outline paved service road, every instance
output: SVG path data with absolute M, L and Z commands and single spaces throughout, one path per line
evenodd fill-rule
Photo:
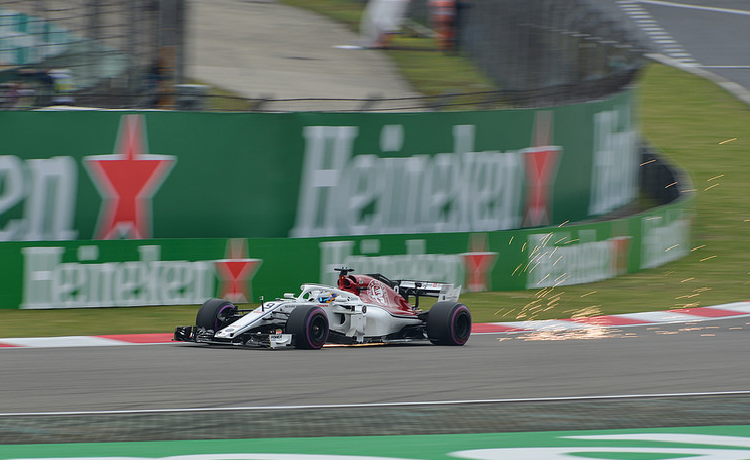
M 679 0 L 671 1 L 649 0 L 619 1 L 622 7 L 651 40 L 656 50 L 682 63 L 707 70 L 750 90 L 750 2 L 743 0 Z
M 465 347 L 441 347 L 429 345 L 326 348 L 319 351 L 220 348 L 189 344 L 171 344 L 116 347 L 37 349 L 7 349 L 0 351 L 0 365 L 3 369 L 0 402 L 1 413 L 263 406 L 328 405 L 399 402 L 675 393 L 750 390 L 750 320 L 743 318 L 601 331 L 601 339 L 590 333 L 585 340 L 556 335 L 543 340 L 533 335 L 474 335 Z
M 304 98 L 348 99 L 366 99 L 375 95 L 385 98 L 403 98 L 420 96 L 406 81 L 388 57 L 379 50 L 345 49 L 340 47 L 356 44 L 360 37 L 345 26 L 306 10 L 282 5 L 273 0 L 190 0 L 187 73 L 192 77 L 216 86 L 226 88 L 249 98 L 293 99 Z M 271 103 L 264 109 L 285 111 L 296 110 L 349 110 L 361 106 L 361 102 L 304 101 Z

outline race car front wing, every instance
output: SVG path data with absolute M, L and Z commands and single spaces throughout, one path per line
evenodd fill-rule
M 201 343 L 216 345 L 230 345 L 276 349 L 294 345 L 293 334 L 273 333 L 255 333 L 244 335 L 233 340 L 219 339 L 215 339 L 215 332 L 194 326 L 182 326 L 176 328 L 173 337 L 174 341 Z

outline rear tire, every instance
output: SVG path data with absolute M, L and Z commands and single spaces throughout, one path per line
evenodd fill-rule
M 465 344 L 470 337 L 472 323 L 470 311 L 465 305 L 455 302 L 438 302 L 430 308 L 427 318 L 427 331 L 428 337 L 433 344 L 442 345 L 460 346 Z
M 285 332 L 294 336 L 295 347 L 299 349 L 321 349 L 327 340 L 329 333 L 329 324 L 327 315 L 323 309 L 317 306 L 311 305 L 297 306 L 290 314 L 285 327 Z
M 209 299 L 199 308 L 196 318 L 196 325 L 200 328 L 207 330 L 212 330 L 216 332 L 228 325 L 236 319 L 237 311 L 237 307 L 230 302 L 222 299 Z

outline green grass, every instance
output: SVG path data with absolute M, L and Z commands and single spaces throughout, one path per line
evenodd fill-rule
M 687 257 L 659 268 L 640 272 L 601 282 L 534 291 L 471 293 L 462 296 L 462 301 L 470 307 L 475 322 L 562 318 L 579 315 L 612 314 L 712 305 L 750 299 L 750 260 L 747 249 L 750 231 L 750 109 L 714 84 L 695 76 L 666 66 L 654 64 L 646 69 L 640 81 L 641 117 L 643 134 L 675 163 L 690 172 L 697 194 L 694 249 Z M 177 325 L 192 324 L 198 306 L 32 311 L 0 310 L 1 337 L 169 332 Z M 454 86 L 471 92 L 464 80 Z M 427 68 L 421 68 L 419 73 L 429 73 Z M 342 0 L 327 0 L 331 5 Z M 417 63 L 408 60 L 402 66 Z
M 47 310 L 0 310 L 1 337 L 35 337 L 81 335 L 134 334 L 143 333 L 165 333 L 172 332 L 175 326 L 194 324 L 198 306 L 155 306 L 153 307 L 143 307 Z
M 750 299 L 750 261 L 747 247 L 750 234 L 750 148 L 750 109 L 710 82 L 669 67 L 654 64 L 647 68 L 640 82 L 642 131 L 644 135 L 675 163 L 689 171 L 697 193 L 697 216 L 695 222 L 693 251 L 685 258 L 658 268 L 591 284 L 560 287 L 554 290 L 495 293 L 467 294 L 461 298 L 471 307 L 475 321 L 560 318 L 581 314 L 613 314 L 686 307 L 705 306 Z M 539 305 L 554 307 L 542 313 Z

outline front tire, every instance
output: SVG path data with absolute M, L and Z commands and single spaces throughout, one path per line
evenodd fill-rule
M 327 340 L 329 333 L 329 324 L 327 315 L 323 309 L 317 306 L 311 305 L 297 306 L 289 316 L 285 328 L 285 332 L 294 336 L 295 347 L 299 349 L 321 349 Z
M 470 311 L 465 305 L 455 302 L 438 302 L 430 308 L 427 318 L 427 332 L 429 340 L 434 344 L 441 345 L 461 346 L 467 342 L 471 333 L 471 327 L 472 323 Z
M 200 328 L 207 330 L 212 330 L 216 332 L 228 325 L 236 319 L 237 311 L 237 307 L 230 302 L 222 299 L 208 299 L 199 309 L 196 318 L 196 325 Z

